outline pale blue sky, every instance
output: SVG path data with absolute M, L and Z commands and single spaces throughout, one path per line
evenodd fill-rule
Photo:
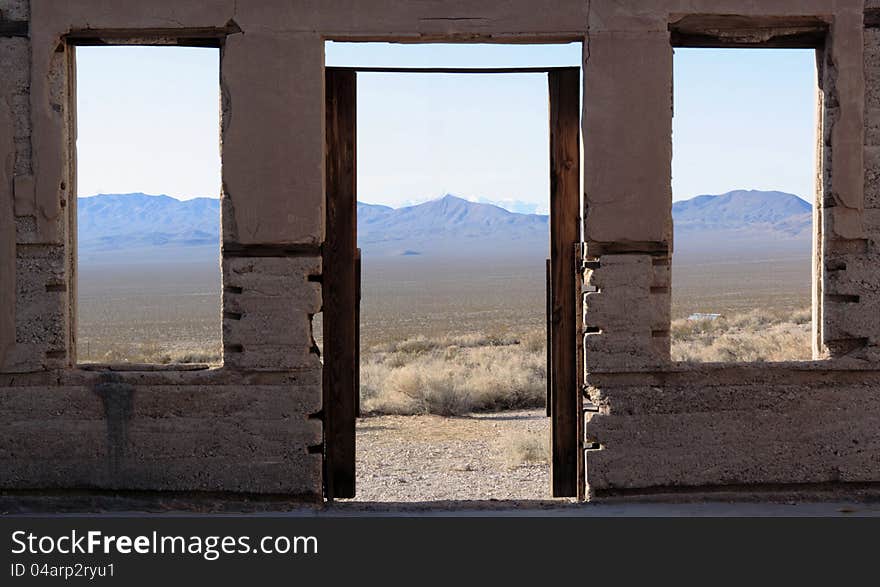
M 364 74 L 358 80 L 358 179 L 360 200 L 397 206 L 452 193 L 473 199 L 521 203 L 520 209 L 547 211 L 548 187 L 547 77 L 541 74 L 492 75 Z M 140 191 L 180 197 L 218 196 L 220 187 L 218 50 L 210 49 L 152 47 L 78 47 L 78 195 Z M 739 188 L 780 189 L 810 199 L 814 182 L 815 66 L 813 51 L 676 49 L 675 96 L 673 182 L 674 200 Z M 327 43 L 326 65 L 381 66 L 510 67 L 580 65 L 581 45 L 418 45 Z
M 796 194 L 811 202 L 813 198 L 815 169 L 817 88 L 815 54 L 813 50 L 757 49 L 676 49 L 674 62 L 673 175 L 673 199 L 685 199 L 701 194 L 716 194 L 740 188 L 778 190 Z
M 187 198 L 201 196 L 220 197 L 219 112 L 219 50 L 203 48 L 139 47 L 77 47 L 76 51 L 77 71 L 77 183 L 79 197 L 105 193 L 141 192 Z

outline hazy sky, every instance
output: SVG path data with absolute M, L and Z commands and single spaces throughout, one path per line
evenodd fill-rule
M 187 198 L 201 196 L 220 197 L 219 119 L 219 50 L 200 48 L 140 47 L 77 47 L 77 184 L 79 196 L 107 193 L 141 192 Z
M 676 49 L 674 62 L 673 179 L 674 199 L 685 199 L 701 194 L 716 194 L 739 188 L 778 190 L 796 194 L 812 202 L 815 171 L 817 82 L 814 50 L 754 49 Z
M 548 183 L 547 77 L 541 74 L 494 75 L 358 74 L 358 164 L 359 200 L 397 206 L 452 193 L 473 199 L 523 202 L 521 209 L 547 210 Z M 78 47 L 78 195 L 139 191 L 185 198 L 220 194 L 218 50 L 210 49 L 152 47 Z M 816 75 L 813 51 L 777 50 L 678 50 L 675 57 L 675 98 L 673 184 L 674 200 L 739 188 L 780 189 L 810 199 L 813 188 Z M 415 45 L 327 43 L 326 65 L 350 65 L 494 67 L 580 65 L 581 45 Z

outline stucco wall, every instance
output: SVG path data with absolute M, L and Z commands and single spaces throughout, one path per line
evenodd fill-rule
M 99 0 L 0 0 L 0 325 L 0 487 L 7 489 L 73 488 L 281 493 L 315 500 L 321 493 L 321 364 L 312 341 L 310 316 L 320 310 L 321 243 L 324 239 L 323 40 L 584 42 L 584 228 L 591 268 L 584 277 L 597 291 L 585 295 L 584 322 L 597 331 L 586 336 L 586 393 L 600 408 L 586 424 L 588 484 L 593 495 L 729 486 L 748 492 L 750 487 L 880 483 L 878 452 L 880 317 L 880 187 L 880 31 L 874 0 L 694 0 L 432 1 L 369 1 Z M 739 15 L 733 22 L 752 43 L 782 27 L 822 22 L 823 174 L 817 191 L 816 362 L 791 365 L 686 366 L 669 361 L 670 263 L 675 263 L 671 218 L 672 47 L 670 29 L 692 15 Z M 75 366 L 75 182 L 72 103 L 74 50 L 66 39 L 156 43 L 213 39 L 221 52 L 223 195 L 222 210 L 224 367 L 204 370 L 86 370 Z

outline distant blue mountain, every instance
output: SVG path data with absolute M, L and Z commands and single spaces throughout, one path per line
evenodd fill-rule
M 395 208 L 358 202 L 358 243 L 367 255 L 408 257 L 412 256 L 463 257 L 476 255 L 493 256 L 547 256 L 550 220 L 547 215 L 515 213 L 493 204 L 473 202 L 450 194 L 441 198 L 413 206 Z M 78 199 L 78 240 L 81 260 L 100 259 L 124 254 L 128 258 L 156 258 L 173 259 L 188 250 L 215 257 L 219 249 L 220 217 L 219 199 L 197 198 L 183 201 L 164 195 L 157 196 L 135 193 L 92 196 Z M 699 253 L 706 248 L 728 248 L 735 251 L 750 247 L 764 249 L 791 241 L 796 249 L 811 233 L 811 205 L 798 197 L 788 193 L 739 190 L 719 195 L 703 195 L 673 204 L 676 254 L 689 251 Z
M 78 219 L 77 223 L 78 259 L 81 264 L 151 263 L 216 262 L 219 256 L 220 214 L 219 200 L 215 198 L 197 198 L 183 201 L 164 195 L 149 195 L 141 193 L 126 194 L 108 194 L 79 198 L 77 203 Z
M 389 207 L 358 203 L 358 244 L 366 251 L 381 252 L 389 254 L 433 253 L 439 252 L 469 254 L 484 250 L 538 250 L 545 254 L 549 239 L 549 220 L 546 215 L 522 214 L 508 211 L 496 205 L 473 202 L 451 195 L 416 205 L 395 209 Z
M 93 251 L 165 246 L 219 245 L 220 223 L 219 199 L 213 198 L 197 198 L 183 201 L 164 195 L 148 195 L 141 193 L 98 195 L 78 199 L 78 245 L 80 250 Z
M 745 231 L 751 233 L 761 232 L 792 236 L 799 236 L 805 233 L 809 234 L 812 221 L 812 206 L 796 195 L 775 191 L 738 190 L 719 195 L 701 195 L 688 200 L 673 203 L 672 212 L 676 233 L 686 233 L 716 231 Z

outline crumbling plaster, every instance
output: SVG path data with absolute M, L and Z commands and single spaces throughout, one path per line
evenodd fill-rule
M 321 365 L 312 345 L 310 317 L 321 308 L 320 245 L 324 239 L 323 42 L 328 39 L 415 42 L 584 42 L 584 228 L 591 265 L 584 278 L 597 291 L 585 294 L 584 322 L 596 332 L 586 336 L 586 393 L 600 408 L 586 424 L 587 481 L 594 496 L 717 486 L 759 487 L 813 484 L 880 483 L 878 382 L 880 283 L 880 187 L 880 52 L 876 28 L 865 29 L 865 10 L 878 10 L 876 0 L 551 0 L 531 1 L 231 0 L 0 0 L 0 303 L 0 487 L 7 489 L 111 489 L 279 493 L 317 499 L 321 493 Z M 809 20 L 824 23 L 821 154 L 824 172 L 817 190 L 817 354 L 829 359 L 803 364 L 694 367 L 669 362 L 670 261 L 674 262 L 671 214 L 672 26 L 693 15 L 723 18 L 749 40 Z M 87 369 L 75 366 L 75 188 L 73 44 L 86 38 L 108 42 L 172 43 L 215 42 L 221 52 L 223 192 L 222 197 L 224 366 L 205 370 Z

